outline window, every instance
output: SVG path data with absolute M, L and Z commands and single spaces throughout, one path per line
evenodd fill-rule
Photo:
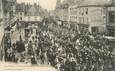
M 35 17 L 35 21 L 37 21 L 37 17 Z
M 84 20 L 84 16 L 83 19 L 83 25 L 85 23 Z
M 22 12 L 19 14 L 22 15 Z
M 109 22 L 113 22 L 111 23 L 115 22 L 115 12 L 111 11 L 113 12 L 109 12 Z
M 103 23 L 106 24 L 106 16 L 103 16 Z
M 28 21 L 32 20 L 31 19 L 30 15 L 28 18 Z
M 72 16 L 70 16 L 70 21 L 72 21 Z
M 87 24 L 89 24 L 89 19 L 87 17 Z
M 109 36 L 115 36 L 114 32 L 115 31 L 111 29 L 107 30 L 109 31 Z
M 22 22 L 22 17 L 20 19 Z
M 82 8 L 82 15 L 84 15 L 84 8 Z
M 81 14 L 81 8 L 79 8 L 79 14 Z
M 106 14 L 106 8 L 103 8 L 103 12 L 101 13 Z
M 81 23 L 81 17 L 79 17 L 79 23 Z
M 98 33 L 98 27 L 92 27 L 91 30 L 92 28 L 92 33 Z
M 88 13 L 88 8 L 86 8 L 86 16 Z
M 77 15 L 76 18 L 77 20 Z

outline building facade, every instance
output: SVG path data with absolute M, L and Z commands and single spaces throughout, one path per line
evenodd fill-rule
M 16 7 L 16 17 L 17 17 L 19 21 L 23 21 L 24 20 L 25 12 L 25 4 L 23 3 L 21 4 L 17 4 Z
M 1 33 L 0 38 L 0 60 L 2 60 L 3 56 L 3 43 L 4 31 L 4 15 L 3 6 L 3 2 L 4 1 L 0 0 L 0 35 Z
M 109 31 L 110 36 L 115 36 L 115 5 L 111 6 L 110 6 L 106 8 L 107 10 L 107 18 L 106 16 L 107 20 L 106 23 L 107 21 L 107 27 L 106 25 L 107 29 L 108 33 Z
M 39 12 L 38 11 L 35 6 L 31 6 L 27 13 L 27 15 L 25 15 L 24 20 L 25 21 L 42 21 L 42 17 L 41 17 Z
M 68 24 L 69 14 L 69 4 L 63 1 L 63 3 L 61 0 L 57 0 L 57 5 L 55 11 L 56 16 L 60 19 L 58 20 L 64 21 L 62 22 L 67 22 Z
M 38 7 L 40 6 L 36 4 L 32 5 L 31 4 L 27 4 L 21 3 L 23 4 L 18 4 L 16 10 L 16 15 L 19 21 L 35 21 L 33 22 L 38 21 L 42 21 L 43 16 L 41 15 L 45 15 L 47 14 L 43 12 L 45 11 L 40 8 L 42 7 Z
M 94 2 L 93 0 L 90 4 L 88 1 L 85 0 L 79 5 L 80 4 L 69 7 L 69 21 L 72 22 L 76 22 L 78 24 L 88 24 L 89 26 L 89 28 L 88 28 L 90 32 L 100 33 L 104 32 L 103 33 L 111 32 L 110 31 L 112 32 L 114 32 L 110 30 L 110 28 L 108 30 L 108 24 L 109 26 L 110 27 L 110 23 L 113 28 L 115 26 L 111 23 L 114 23 L 114 18 L 115 6 L 112 1 L 108 2 L 104 2 L 97 0 L 97 3 L 96 0 L 94 4 L 93 2 Z M 113 33 L 109 33 L 111 34 Z
M 3 0 L 4 13 L 5 17 L 11 19 L 15 17 L 16 13 L 16 0 Z

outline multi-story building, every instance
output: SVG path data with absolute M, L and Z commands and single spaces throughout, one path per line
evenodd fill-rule
M 10 19 L 14 18 L 16 14 L 15 15 L 16 11 L 16 0 L 3 0 L 4 13 L 6 19 Z
M 42 21 L 42 19 L 39 12 L 35 7 L 36 6 L 31 6 L 27 13 L 27 15 L 25 15 L 24 21 Z
M 109 34 L 114 35 L 115 35 L 114 30 L 115 32 L 114 27 L 115 27 L 114 25 L 115 21 L 114 23 L 114 17 L 115 7 L 114 0 L 107 0 L 109 1 L 100 0 L 102 1 L 98 0 L 93 1 L 89 0 L 85 0 L 79 4 L 69 7 L 69 21 L 72 22 L 76 22 L 78 24 L 88 24 L 89 26 L 89 31 L 92 32 L 102 33 L 102 32 L 104 33 L 109 32 Z
M 25 12 L 25 4 L 23 3 L 21 4 L 17 4 L 16 7 L 16 16 L 18 19 L 18 21 L 23 21 L 24 20 Z
M 0 0 L 0 22 L 2 22 L 3 18 L 3 9 L 2 0 Z
M 69 14 L 69 4 L 64 2 L 61 2 L 61 0 L 57 0 L 57 4 L 55 12 L 56 12 L 56 15 L 59 19 L 60 20 L 64 22 L 67 22 L 68 24 Z
M 55 12 L 56 10 L 56 14 L 59 19 L 60 20 L 64 22 L 69 23 L 70 18 L 69 17 L 70 11 L 70 7 L 74 5 L 77 5 L 75 4 L 79 1 L 77 0 L 57 0 L 56 8 Z
M 18 21 L 31 22 L 42 21 L 42 18 L 47 15 L 46 14 L 47 11 L 43 10 L 40 6 L 35 3 L 34 5 L 22 3 L 21 4 L 17 4 L 16 9 L 16 15 L 18 19 Z
M 1 33 L 0 38 L 0 59 L 1 61 L 3 57 L 2 53 L 3 55 L 3 43 L 4 31 L 4 24 L 3 26 L 4 22 L 4 17 L 3 4 L 2 0 L 0 0 L 0 35 Z
M 75 6 L 70 6 L 69 9 L 69 22 L 77 22 L 77 13 L 78 5 L 73 5 Z

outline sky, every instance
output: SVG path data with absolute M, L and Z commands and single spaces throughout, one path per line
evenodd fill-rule
M 17 0 L 18 3 L 26 2 L 27 4 L 28 2 L 32 4 L 35 3 L 39 2 L 39 3 L 42 7 L 43 8 L 48 10 L 52 10 L 55 9 L 56 3 L 57 0 Z

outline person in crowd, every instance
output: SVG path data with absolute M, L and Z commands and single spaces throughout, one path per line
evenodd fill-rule
M 39 27 L 40 30 L 37 33 L 35 37 L 34 36 L 27 39 L 29 40 L 27 44 L 28 44 L 27 49 L 28 59 L 31 59 L 31 63 L 33 64 L 37 64 L 36 62 L 40 60 L 41 60 L 42 64 L 45 64 L 46 59 L 48 63 L 48 64 L 60 70 L 61 71 L 104 71 L 104 67 L 111 66 L 112 69 L 111 61 L 112 57 L 112 48 L 110 48 L 109 44 L 107 39 L 104 38 L 104 36 L 97 34 L 92 34 L 87 31 L 82 29 L 82 32 L 78 30 L 75 30 L 75 28 L 70 26 L 69 28 L 65 26 L 66 25 L 61 26 L 54 24 L 53 23 L 52 28 L 48 27 L 47 28 L 47 32 L 46 29 L 43 29 L 44 26 Z M 23 53 L 21 52 L 25 51 L 25 44 L 22 39 L 21 41 L 17 41 L 15 45 L 13 44 L 13 51 L 17 50 L 17 53 Z M 8 49 L 7 55 L 11 58 L 10 55 L 12 53 L 11 49 Z M 106 62 L 108 62 L 110 63 L 108 66 Z M 32 40 L 30 40 L 28 39 L 32 38 Z M 33 43 L 32 41 L 34 41 L 34 45 Z M 16 48 L 15 50 L 14 48 L 15 46 Z M 49 24 L 48 22 L 48 24 L 47 27 Z M 32 46 L 35 45 L 34 47 Z

